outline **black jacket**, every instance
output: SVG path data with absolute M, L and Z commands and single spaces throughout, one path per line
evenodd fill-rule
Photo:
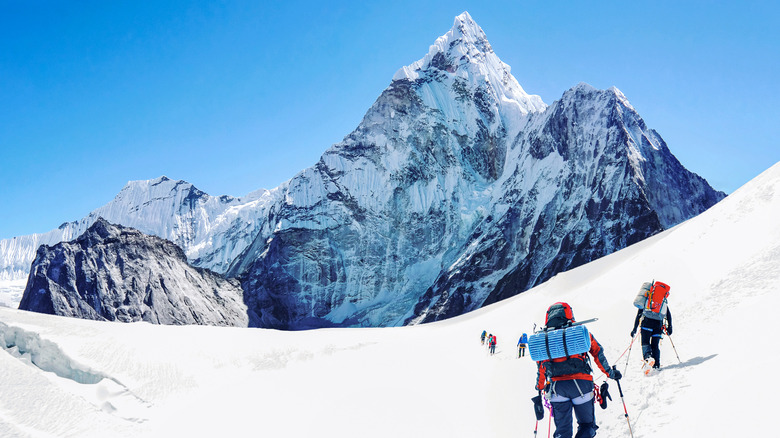
M 642 327 L 654 329 L 660 329 L 662 321 L 656 320 L 649 318 L 645 318 L 642 321 Z M 633 327 L 632 332 L 636 332 L 638 326 L 643 314 L 644 310 L 642 309 L 638 309 L 637 313 Z M 665 318 L 667 323 L 667 327 L 671 329 L 672 325 L 672 316 L 670 310 L 667 305 L 667 309 Z

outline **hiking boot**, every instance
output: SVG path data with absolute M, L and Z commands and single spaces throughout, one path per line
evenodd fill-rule
M 657 368 L 655 366 L 655 360 L 651 357 L 646 359 L 643 365 L 644 375 L 648 375 L 653 368 Z

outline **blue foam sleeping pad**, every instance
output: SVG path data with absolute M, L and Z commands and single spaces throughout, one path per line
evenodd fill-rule
M 577 325 L 575 326 L 553 330 L 537 332 L 531 335 L 529 339 L 528 346 L 529 352 L 533 361 L 539 361 L 558 358 L 567 356 L 567 351 L 569 356 L 584 353 L 590 350 L 590 337 L 586 325 Z M 566 348 L 564 348 L 564 330 L 565 334 Z M 549 355 L 547 344 L 549 342 Z

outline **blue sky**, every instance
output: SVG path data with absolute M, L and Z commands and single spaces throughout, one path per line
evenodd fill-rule
M 714 188 L 730 193 L 780 160 L 778 96 L 780 92 L 780 14 L 773 2 L 679 2 L 422 1 L 328 2 L 189 1 L 137 2 L 0 0 L 0 238 L 47 231 L 82 216 L 111 200 L 127 181 L 165 176 L 188 181 L 210 194 L 240 196 L 260 188 L 273 188 L 313 164 L 328 147 L 350 133 L 399 68 L 420 59 L 437 37 L 449 31 L 455 16 L 467 10 L 486 33 L 494 49 L 528 93 L 540 95 L 548 105 L 580 81 L 604 89 L 614 85 L 622 90 L 649 126 L 657 130 L 683 165 L 707 179 Z

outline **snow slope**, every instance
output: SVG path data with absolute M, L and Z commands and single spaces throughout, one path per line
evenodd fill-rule
M 516 360 L 514 346 L 519 335 L 541 321 L 548 305 L 562 299 L 572 304 L 577 318 L 599 317 L 589 328 L 606 349 L 608 359 L 627 372 L 622 384 L 635 437 L 726 436 L 759 436 L 774 428 L 774 419 L 756 408 L 773 405 L 778 386 L 773 372 L 779 353 L 772 351 L 776 309 L 780 308 L 776 285 L 780 278 L 780 165 L 776 165 L 700 216 L 618 252 L 558 276 L 524 294 L 450 320 L 412 327 L 360 329 L 325 329 L 302 332 L 193 326 L 153 326 L 145 323 L 121 324 L 64 318 L 0 308 L 0 340 L 9 354 L 0 352 L 0 435 L 5 437 L 94 436 L 164 436 L 254 434 L 266 436 L 381 436 L 502 437 L 531 436 L 535 425 L 530 402 L 536 367 L 528 358 Z M 634 346 L 628 365 L 624 356 L 635 311 L 631 303 L 641 282 L 654 278 L 671 284 L 670 308 L 674 316 L 674 342 L 682 362 L 677 360 L 668 340 L 662 341 L 662 372 L 649 378 L 640 375 L 638 345 Z M 611 385 L 614 399 L 606 411 L 596 410 L 600 437 L 628 436 L 616 385 Z M 477 340 L 483 328 L 499 337 L 497 355 L 490 357 Z M 546 420 L 540 424 L 540 437 L 546 433 Z

